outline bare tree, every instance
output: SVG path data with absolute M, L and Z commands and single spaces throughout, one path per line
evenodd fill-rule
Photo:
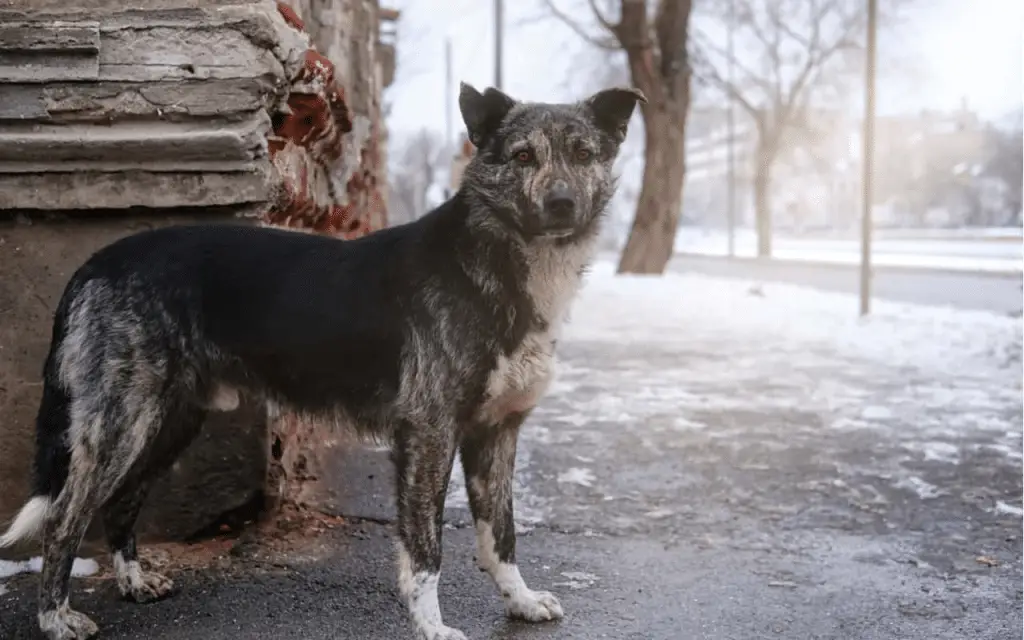
M 807 121 L 809 108 L 839 97 L 842 81 L 856 65 L 852 54 L 861 49 L 866 25 L 866 9 L 863 0 L 729 0 L 725 2 L 701 2 L 699 16 L 704 29 L 694 29 L 695 72 L 699 79 L 719 89 L 734 100 L 751 120 L 757 136 L 753 184 L 758 254 L 766 257 L 772 254 L 771 184 L 773 168 L 793 130 L 812 125 Z M 728 29 L 732 29 L 737 48 L 733 55 L 721 44 Z M 727 70 L 731 60 L 734 71 L 731 78 Z
M 397 148 L 389 172 L 389 200 L 391 207 L 389 217 L 395 224 L 414 220 L 428 211 L 430 207 L 429 195 L 433 188 L 441 188 L 439 180 L 447 174 L 446 169 L 451 165 L 451 149 L 444 143 L 443 136 L 432 130 L 422 129 L 406 139 L 391 139 Z
M 685 176 L 685 132 L 690 100 L 691 71 L 688 50 L 689 25 L 692 0 L 620 0 L 599 5 L 599 0 L 587 0 L 593 21 L 578 20 L 570 10 L 561 8 L 555 0 L 544 0 L 550 12 L 587 42 L 603 50 L 624 52 L 632 84 L 644 93 L 648 101 L 641 109 L 645 133 L 644 170 L 635 218 L 618 267 L 618 273 L 662 273 L 671 257 L 676 230 L 681 212 L 683 183 Z M 588 27 L 589 22 L 596 23 L 597 28 Z

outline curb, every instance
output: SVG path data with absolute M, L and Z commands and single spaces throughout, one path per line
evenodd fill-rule
M 859 270 L 859 264 L 851 264 L 810 260 L 750 257 L 742 256 L 733 257 L 695 253 L 675 252 L 672 258 L 740 263 L 755 265 L 798 267 L 829 268 L 840 270 Z M 872 272 L 890 272 L 913 273 L 932 275 L 952 275 L 982 277 L 998 279 L 1019 279 L 1024 277 L 1024 271 L 1018 270 L 983 270 L 961 269 L 946 267 L 930 267 L 907 265 L 872 265 Z

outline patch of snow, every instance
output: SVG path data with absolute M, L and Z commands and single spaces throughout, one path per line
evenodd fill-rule
M 1012 505 L 1002 501 L 997 501 L 995 509 L 997 513 L 1012 515 L 1020 517 L 1024 515 L 1024 509 L 1018 506 Z
M 862 477 L 911 490 L 923 498 L 938 496 L 941 489 L 924 482 L 914 461 L 924 460 L 958 464 L 971 447 L 982 447 L 1019 466 L 1022 436 L 1019 424 L 1009 418 L 1021 406 L 1021 319 L 985 312 L 876 301 L 871 316 L 858 318 L 857 297 L 783 284 L 764 284 L 764 297 L 748 296 L 749 283 L 739 280 L 673 272 L 660 276 L 615 276 L 613 263 L 599 261 L 588 274 L 563 335 L 559 380 L 575 390 L 570 398 L 546 398 L 531 423 L 545 426 L 532 437 L 529 424 L 523 433 L 525 447 L 573 443 L 573 454 L 594 458 L 614 456 L 616 443 L 628 442 L 639 451 L 654 447 L 685 447 L 699 438 L 737 448 L 757 433 L 763 451 L 795 441 L 818 442 L 825 430 L 875 434 L 887 452 L 862 463 L 860 468 L 839 471 L 857 485 Z M 563 483 L 577 480 L 570 455 L 558 480 Z M 608 491 L 599 477 L 585 476 L 585 485 Z M 878 491 L 861 486 L 866 497 Z M 678 440 L 663 434 L 678 432 Z
M 574 590 L 587 588 L 593 586 L 599 579 L 599 577 L 585 572 L 563 572 L 559 574 L 569 580 L 565 582 L 557 582 L 552 586 L 561 587 L 567 587 Z
M 37 556 L 25 561 L 16 561 L 0 560 L 0 578 L 5 578 L 24 573 L 39 573 L 42 569 L 42 558 Z M 97 562 L 90 558 L 76 558 L 73 562 L 71 573 L 72 577 L 87 577 L 96 574 L 99 570 L 99 566 Z
M 893 413 L 889 408 L 878 406 L 866 406 L 861 413 L 861 417 L 867 420 L 881 420 L 893 418 Z
M 925 481 L 917 476 L 907 476 L 909 477 L 899 479 L 894 486 L 896 487 L 910 490 L 917 494 L 921 499 L 929 499 L 937 497 L 945 493 L 934 485 Z
M 586 487 L 592 487 L 596 478 L 594 474 L 590 469 L 574 467 L 572 467 L 558 475 L 558 482 L 564 484 L 575 484 Z
M 654 519 L 662 519 L 674 515 L 675 513 L 672 509 L 658 508 L 645 513 L 644 515 L 649 518 Z
M 25 572 L 26 570 L 23 562 L 16 562 L 0 559 L 0 579 L 6 578 Z

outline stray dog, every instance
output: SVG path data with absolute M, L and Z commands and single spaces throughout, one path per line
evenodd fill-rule
M 133 529 L 140 507 L 157 474 L 168 467 L 196 436 L 208 412 L 233 410 L 244 392 L 310 417 L 353 426 L 362 434 L 390 440 L 397 479 L 399 586 L 420 640 L 465 640 L 464 634 L 443 624 L 437 593 L 442 554 L 442 512 L 455 454 L 460 452 L 478 544 L 478 562 L 495 582 L 509 616 L 534 621 L 560 619 L 564 613 L 555 595 L 527 588 L 516 565 L 512 483 L 518 431 L 551 380 L 556 339 L 597 243 L 600 222 L 616 185 L 612 166 L 641 92 L 610 88 L 576 104 L 522 103 L 491 87 L 482 93 L 463 83 L 458 103 L 476 153 L 455 196 L 419 220 L 346 242 L 303 233 L 241 225 L 180 226 L 138 233 L 99 250 L 72 276 L 56 310 L 37 425 L 34 493 L 0 541 L 0 548 L 43 532 L 44 554 L 37 623 L 50 640 L 84 639 L 99 631 L 87 616 L 69 608 L 69 576 L 73 559 L 93 514 L 101 515 L 121 594 L 140 603 L 170 594 L 172 581 L 140 568 Z

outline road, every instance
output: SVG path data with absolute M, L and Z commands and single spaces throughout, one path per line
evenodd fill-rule
M 1005 640 L 1022 636 L 1020 322 L 1008 318 L 977 320 L 977 314 L 906 316 L 900 323 L 851 325 L 848 336 L 809 332 L 805 340 L 793 329 L 807 314 L 765 324 L 758 332 L 729 319 L 748 320 L 751 310 L 786 302 L 779 295 L 693 302 L 678 292 L 652 292 L 649 298 L 619 297 L 615 288 L 585 294 L 561 347 L 561 376 L 522 432 L 516 487 L 519 556 L 525 578 L 533 586 L 558 593 L 568 616 L 561 623 L 535 626 L 506 622 L 491 584 L 474 566 L 472 534 L 460 474 L 455 474 L 446 512 L 441 606 L 448 624 L 463 629 L 472 640 Z M 273 539 L 237 545 L 230 541 L 175 550 L 172 565 L 210 555 L 198 568 L 172 568 L 181 592 L 166 601 L 139 607 L 117 599 L 109 576 L 76 580 L 71 602 L 101 625 L 104 640 L 402 640 L 412 637 L 396 593 L 389 469 L 384 451 L 335 446 L 327 454 L 316 506 L 345 519 L 332 528 L 280 547 Z M 21 640 L 35 637 L 35 576 L 19 576 L 0 595 L 0 639 Z M 947 324 L 978 322 L 979 338 L 943 342 Z M 900 345 L 899 352 L 861 348 L 866 342 Z M 163 549 L 143 548 L 144 557 L 160 565 Z M 649 327 L 644 333 L 616 324 L 619 317 Z M 675 293 L 687 303 L 678 314 L 666 303 Z
M 872 294 L 880 299 L 936 306 L 948 306 L 963 309 L 991 311 L 1002 314 L 1020 314 L 1022 307 L 1022 275 L 1002 275 L 917 269 L 875 269 L 872 281 Z M 755 281 L 782 282 L 815 288 L 820 290 L 854 294 L 859 292 L 859 270 L 856 266 L 811 264 L 791 261 L 730 260 L 726 258 L 706 256 L 677 255 L 670 264 L 670 271 L 681 273 L 698 273 L 720 277 L 740 278 Z

